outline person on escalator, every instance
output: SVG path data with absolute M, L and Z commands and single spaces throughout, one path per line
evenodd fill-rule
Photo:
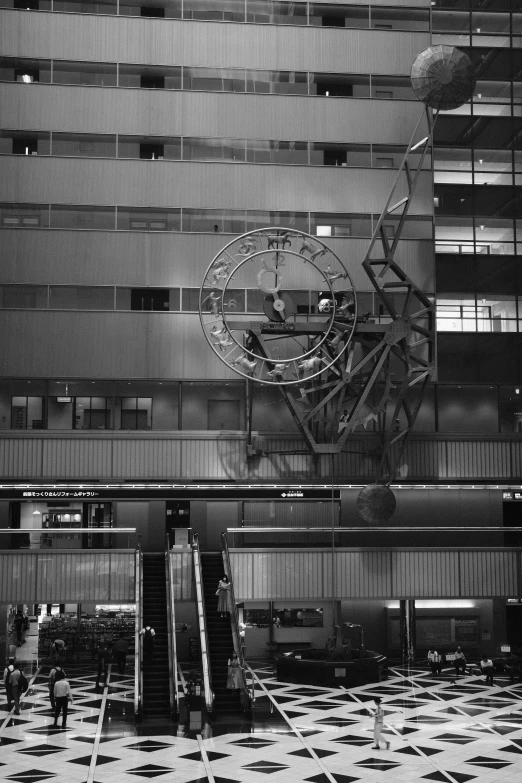
M 233 652 L 231 657 L 228 661 L 228 670 L 226 688 L 234 691 L 236 695 L 237 695 L 241 686 L 241 671 L 242 667 L 240 665 L 237 654 Z
M 140 634 L 143 638 L 143 663 L 149 663 L 153 660 L 154 654 L 155 638 L 155 630 L 148 625 L 140 631 Z
M 218 584 L 218 588 L 216 594 L 218 597 L 218 601 L 217 610 L 222 618 L 226 618 L 227 614 L 231 613 L 231 585 L 227 576 L 223 575 Z

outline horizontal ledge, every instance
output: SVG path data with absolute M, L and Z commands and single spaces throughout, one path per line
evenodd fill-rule
M 104 534 L 108 533 L 113 534 L 129 534 L 136 533 L 136 528 L 13 528 L 8 529 L 0 529 L 0 535 L 11 534 L 29 533 L 54 534 L 72 534 L 84 533 Z
M 515 532 L 522 532 L 522 527 L 479 527 L 475 526 L 465 527 L 446 526 L 420 527 L 416 526 L 404 527 L 323 527 L 319 528 L 309 527 L 259 527 L 227 528 L 227 533 L 240 534 L 271 532 L 269 533 L 281 533 L 308 532 L 315 533 L 326 532 L 330 533 L 363 532 L 373 532 L 377 533 L 386 532 L 442 532 L 500 532 L 504 533 Z

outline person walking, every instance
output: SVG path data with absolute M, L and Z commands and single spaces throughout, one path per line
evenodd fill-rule
M 22 693 L 21 682 L 23 675 L 17 663 L 12 664 L 13 668 L 10 672 L 9 677 L 9 684 L 11 685 L 12 695 L 12 700 L 14 703 L 15 715 L 20 715 L 20 697 Z
M 54 712 L 55 706 L 55 699 L 54 690 L 56 682 L 66 677 L 66 675 L 62 667 L 58 664 L 52 668 L 49 674 L 48 684 L 49 690 L 49 695 L 51 704 L 51 708 Z
M 121 632 L 118 640 L 114 643 L 113 648 L 113 652 L 118 666 L 118 670 L 121 676 L 124 674 L 126 665 L 126 658 L 128 651 L 128 642 L 125 638 L 125 634 Z
M 62 729 L 66 728 L 67 721 L 68 703 L 73 701 L 70 685 L 65 675 L 63 678 L 55 682 L 54 691 L 55 702 L 54 719 L 53 727 L 58 727 L 58 719 L 61 711 L 62 715 Z
M 495 668 L 492 660 L 487 657 L 485 654 L 480 661 L 480 665 L 482 672 L 486 677 L 486 684 L 492 686 L 493 686 L 493 679 Z
M 374 717 L 374 740 L 375 744 L 371 749 L 380 749 L 380 743 L 384 720 L 384 713 L 381 706 L 381 701 L 380 697 L 376 697 L 374 700 L 376 707 L 375 711 L 371 712 Z M 386 750 L 390 748 L 390 741 L 384 740 L 386 746 Z
M 98 688 L 100 679 L 103 675 L 103 684 L 106 684 L 108 672 L 108 666 L 112 659 L 112 653 L 105 639 L 102 637 L 98 646 L 97 651 L 98 668 L 97 673 L 96 683 L 95 687 Z
M 227 576 L 225 574 L 218 583 L 218 587 L 216 594 L 218 597 L 218 601 L 217 610 L 224 619 L 231 610 L 231 585 Z
M 242 684 L 242 678 L 241 674 L 242 668 L 240 665 L 238 657 L 236 652 L 233 652 L 231 657 L 228 661 L 228 669 L 226 687 L 229 690 L 233 690 L 237 696 Z
M 464 676 L 465 675 L 466 669 L 466 660 L 465 655 L 462 651 L 460 646 L 458 646 L 456 651 L 454 655 L 455 655 L 454 660 L 454 665 L 456 670 L 456 674 L 458 677 L 461 669 Z
M 153 660 L 154 654 L 155 643 L 154 639 L 155 635 L 155 630 L 151 626 L 147 625 L 140 632 L 140 634 L 143 638 L 143 663 L 149 663 Z
M 3 677 L 3 681 L 6 692 L 7 706 L 8 712 L 10 712 L 12 708 L 13 698 L 12 686 L 10 680 L 10 676 L 14 669 L 14 664 L 9 663 L 4 670 Z
M 441 657 L 436 650 L 432 647 L 428 651 L 427 659 L 433 675 L 437 673 L 441 674 L 442 668 Z
M 23 642 L 23 634 L 25 622 L 24 615 L 22 610 L 18 610 L 14 620 L 14 627 L 16 635 L 16 641 L 17 647 L 21 646 Z

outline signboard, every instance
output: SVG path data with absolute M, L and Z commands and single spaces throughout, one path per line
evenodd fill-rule
M 503 491 L 502 496 L 504 501 L 517 501 L 522 502 L 522 491 Z
M 509 645 L 501 645 L 501 652 L 506 653 L 510 653 L 511 651 L 511 646 Z
M 34 487 L 23 489 L 17 487 L 0 489 L 0 499 L 32 501 L 73 500 L 116 500 L 120 499 L 137 500 L 171 499 L 206 500 L 278 500 L 285 501 L 316 500 L 331 501 L 340 499 L 340 490 L 336 489 L 332 492 L 331 488 L 291 488 L 285 487 L 263 488 L 247 488 L 232 484 L 221 487 L 186 487 L 182 488 L 162 487 L 117 487 L 100 487 L 84 485 L 75 487 Z

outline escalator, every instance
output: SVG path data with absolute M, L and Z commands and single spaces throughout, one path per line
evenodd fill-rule
M 224 572 L 222 556 L 220 552 L 203 552 L 201 556 L 205 604 L 207 611 L 206 616 L 210 663 L 214 696 L 214 710 L 219 714 L 235 714 L 242 711 L 236 694 L 226 688 L 228 668 L 228 660 L 231 656 L 234 648 L 230 619 L 221 617 L 217 611 L 217 605 L 218 597 L 215 595 L 218 583 Z
M 216 715 L 241 720 L 244 715 L 251 716 L 253 697 L 247 691 L 244 669 L 243 651 L 240 642 L 236 608 L 226 536 L 222 535 L 223 551 L 201 553 L 201 560 L 204 598 L 206 609 L 206 619 L 212 686 L 214 697 L 213 709 Z M 225 572 L 228 576 L 231 584 L 232 613 L 223 619 L 217 611 L 218 598 L 216 594 L 218 583 Z M 228 669 L 228 659 L 232 657 L 233 651 L 237 653 L 240 664 L 243 668 L 243 687 L 237 693 L 226 688 Z
M 159 553 L 143 553 L 143 626 L 149 625 L 155 630 L 154 645 L 154 654 L 151 661 L 144 660 L 142 672 L 143 676 L 142 701 L 143 705 L 142 712 L 144 718 L 169 718 L 171 713 L 171 698 L 169 690 L 170 675 L 169 668 L 169 644 L 166 582 L 165 571 L 165 552 Z

